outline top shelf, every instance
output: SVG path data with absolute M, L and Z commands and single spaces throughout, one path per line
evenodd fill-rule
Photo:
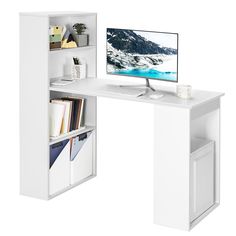
M 70 17 L 77 16 L 75 17 L 80 16 L 85 16 L 98 15 L 95 13 L 89 12 L 85 12 L 69 11 L 55 12 L 51 11 L 53 12 L 21 12 L 20 15 L 31 16 L 49 17 L 61 17 L 70 16 Z
M 74 52 L 84 50 L 96 49 L 96 46 L 94 45 L 91 45 L 82 47 L 70 48 L 65 48 L 61 49 L 49 50 L 49 54 L 54 54 L 68 52 Z

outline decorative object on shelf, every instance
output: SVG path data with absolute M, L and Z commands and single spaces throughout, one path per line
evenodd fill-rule
M 73 58 L 73 62 L 71 70 L 71 75 L 73 79 L 79 79 L 86 78 L 86 64 L 82 64 L 78 58 L 74 57 Z
M 56 49 L 60 49 L 61 47 L 62 31 L 63 28 L 64 27 L 56 25 L 58 26 L 50 26 L 49 29 L 49 42 L 50 50 Z
M 61 49 L 61 42 L 51 42 L 50 45 L 50 50 Z
M 191 97 L 191 93 L 192 89 L 191 85 L 177 85 L 176 88 L 176 93 L 178 97 L 185 99 L 190 99 Z
M 76 48 L 77 46 L 77 45 L 73 36 L 70 31 L 65 27 L 67 26 L 64 26 L 64 34 L 62 40 L 62 44 L 61 48 Z
M 77 23 L 73 25 L 74 35 L 74 37 L 76 41 L 78 47 L 87 46 L 88 46 L 88 34 L 84 34 L 84 33 L 87 28 L 85 24 L 81 23 Z
M 52 42 L 61 42 L 61 34 L 51 34 L 53 35 L 49 35 L 50 44 Z
M 55 26 L 51 26 L 49 27 L 50 35 L 56 34 L 60 34 L 61 36 L 63 28 L 64 27 L 57 25 Z

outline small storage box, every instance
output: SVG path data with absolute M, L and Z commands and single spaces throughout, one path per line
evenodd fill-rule
M 71 139 L 71 180 L 71 184 L 74 184 L 92 175 L 93 171 L 93 151 L 94 133 L 92 132 L 88 132 Z
M 53 42 L 61 42 L 61 34 L 51 34 L 53 35 L 49 35 L 49 39 L 50 43 Z
M 63 28 L 64 27 L 57 25 L 55 26 L 50 26 L 49 29 L 49 33 L 50 35 L 55 34 L 60 34 L 61 36 Z
M 50 145 L 50 159 L 49 180 L 49 194 L 51 195 L 59 191 L 64 189 L 70 185 L 70 144 L 69 139 Z
M 51 42 L 50 45 L 50 50 L 57 49 L 61 49 L 61 42 Z
M 203 139 L 197 138 L 191 139 L 190 175 L 190 220 L 192 221 L 202 214 L 205 211 L 214 204 L 215 200 L 215 168 L 214 145 L 214 141 Z

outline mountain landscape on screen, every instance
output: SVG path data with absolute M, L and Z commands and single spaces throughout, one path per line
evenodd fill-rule
M 107 72 L 113 74 L 134 76 L 172 81 L 177 81 L 177 34 L 155 32 L 139 31 L 119 29 L 115 29 L 107 28 Z

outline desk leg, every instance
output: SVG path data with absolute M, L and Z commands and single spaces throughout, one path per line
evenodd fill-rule
M 171 227 L 173 227 L 185 230 L 189 230 L 190 225 L 189 218 L 189 166 L 190 144 L 190 110 L 188 109 L 165 106 L 155 105 L 154 120 L 154 167 L 154 223 Z

